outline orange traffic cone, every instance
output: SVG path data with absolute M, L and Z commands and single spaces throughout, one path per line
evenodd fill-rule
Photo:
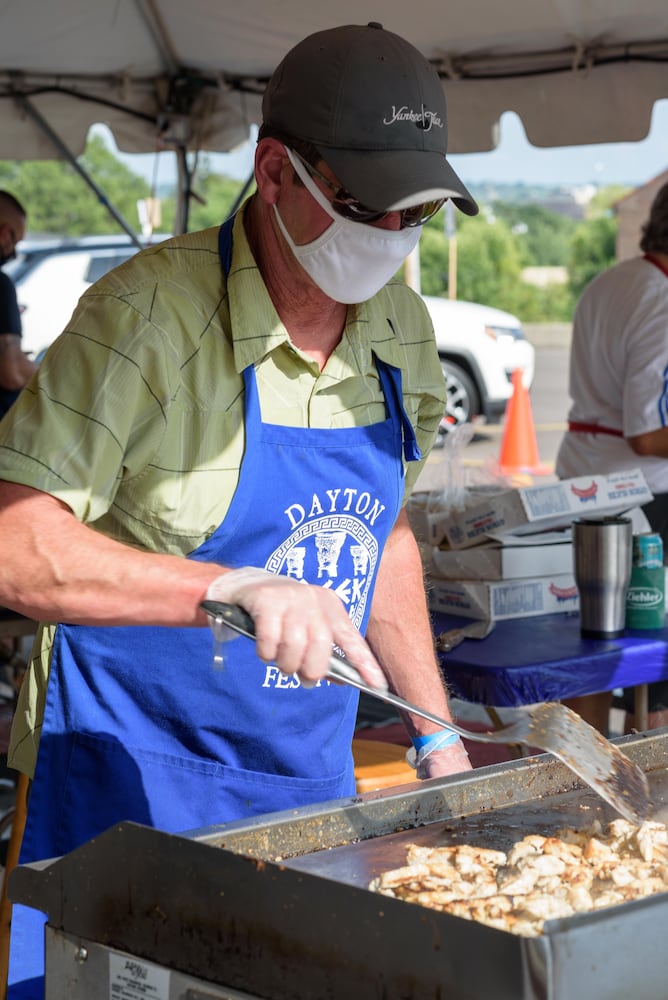
M 502 474 L 514 474 L 545 475 L 552 471 L 549 467 L 541 464 L 539 458 L 535 429 L 531 408 L 529 393 L 524 384 L 522 371 L 518 368 L 512 374 L 513 391 L 506 408 L 505 421 L 499 464 Z

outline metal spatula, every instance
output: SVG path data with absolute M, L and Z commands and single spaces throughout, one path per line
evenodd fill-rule
M 651 809 L 647 779 L 643 772 L 597 731 L 573 711 L 558 703 L 549 702 L 503 710 L 510 722 L 497 731 L 474 732 L 439 717 L 391 693 L 372 688 L 363 681 L 355 667 L 342 655 L 334 651 L 330 658 L 329 678 L 353 686 L 382 701 L 402 710 L 422 717 L 469 740 L 486 743 L 523 744 L 550 752 L 564 763 L 623 816 L 633 823 L 640 823 L 650 815 Z M 201 604 L 202 609 L 217 621 L 250 638 L 255 639 L 255 627 L 252 619 L 241 607 L 214 601 L 206 601 Z

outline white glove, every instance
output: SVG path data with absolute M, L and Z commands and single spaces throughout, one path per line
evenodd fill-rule
M 472 768 L 471 762 L 463 742 L 461 740 L 451 746 L 444 749 L 438 749 L 429 754 L 417 767 L 416 776 L 421 780 L 439 777 L 443 777 L 471 770 Z
M 339 597 L 331 589 L 306 584 L 253 567 L 230 570 L 209 584 L 206 599 L 241 605 L 251 616 L 255 623 L 257 655 L 265 662 L 274 662 L 286 674 L 296 673 L 307 687 L 326 676 L 333 647 L 341 648 L 369 685 L 387 691 L 387 683 L 380 667 L 364 639 L 354 627 Z

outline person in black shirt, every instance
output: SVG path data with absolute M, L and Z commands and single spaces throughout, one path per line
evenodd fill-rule
M 28 358 L 21 348 L 21 322 L 15 286 L 10 278 L 0 270 L 0 418 L 7 411 L 36 368 L 36 364 Z M 15 257 L 17 244 L 25 235 L 26 213 L 19 201 L 7 191 L 0 190 L 0 268 Z

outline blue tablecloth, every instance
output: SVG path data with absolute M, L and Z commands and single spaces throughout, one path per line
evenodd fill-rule
M 652 631 L 627 631 L 622 638 L 607 640 L 585 639 L 580 636 L 579 615 L 566 613 L 497 622 L 492 632 L 484 640 L 466 639 L 450 653 L 440 653 L 440 663 L 452 697 L 493 706 L 515 706 L 563 699 L 668 679 L 668 628 Z M 434 635 L 472 621 L 450 615 L 433 613 Z

